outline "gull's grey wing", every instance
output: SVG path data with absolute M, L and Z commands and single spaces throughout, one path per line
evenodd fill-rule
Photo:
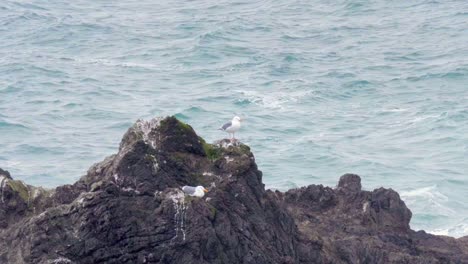
M 196 187 L 188 186 L 183 186 L 182 189 L 184 193 L 190 194 L 190 195 L 195 193 Z
M 231 126 L 232 126 L 232 122 L 229 122 L 225 124 L 220 128 L 223 130 L 225 130 Z

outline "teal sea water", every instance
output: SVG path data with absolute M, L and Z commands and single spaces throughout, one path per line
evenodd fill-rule
M 217 128 L 237 114 L 247 118 L 238 137 L 252 147 L 268 188 L 285 189 L 312 184 L 335 185 L 340 175 L 351 172 L 362 175 L 364 188 L 390 187 L 398 191 L 413 213 L 411 227 L 459 237 L 468 234 L 468 6 L 466 0 L 452 1 L 419 0 L 411 1 L 353 1 L 233 0 L 168 1 L 130 0 L 126 1 L 0 0 L 0 167 L 11 171 L 14 176 L 31 184 L 51 187 L 76 181 L 94 163 L 115 152 L 122 135 L 136 119 L 173 114 L 192 125 L 200 135 L 211 141 L 225 137 Z

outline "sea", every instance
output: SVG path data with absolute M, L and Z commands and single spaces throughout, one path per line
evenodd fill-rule
M 51 188 L 76 181 L 93 164 L 116 152 L 123 134 L 138 119 L 172 115 L 191 125 L 199 135 L 211 142 L 229 136 L 216 129 L 236 115 L 245 119 L 237 138 L 251 147 L 267 188 L 282 190 L 315 184 L 335 187 L 342 173 L 360 174 L 365 191 L 383 187 L 395 189 L 413 213 L 411 228 L 456 237 L 468 235 L 468 2 L 464 0 L 369 1 L 365 0 L 310 1 L 282 0 L 191 0 L 184 1 L 115 0 L 1 0 L 0 5 L 0 167 L 10 171 L 14 177 L 29 184 Z

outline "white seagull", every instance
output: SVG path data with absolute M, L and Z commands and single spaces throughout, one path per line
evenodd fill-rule
M 183 185 L 182 190 L 185 194 L 187 194 L 191 196 L 203 197 L 208 190 L 206 189 L 202 186 L 195 186 L 197 187 L 189 186 L 184 186 Z
M 231 141 L 236 140 L 235 137 L 235 132 L 236 132 L 240 129 L 242 120 L 240 117 L 236 116 L 232 119 L 232 121 L 225 124 L 221 127 L 218 129 L 227 132 L 230 136 L 232 133 Z

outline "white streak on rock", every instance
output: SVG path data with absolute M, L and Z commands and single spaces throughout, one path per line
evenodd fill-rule
M 155 118 L 148 121 L 142 120 L 138 120 L 136 123 L 137 126 L 143 134 L 142 134 L 144 142 L 149 145 L 154 149 L 156 149 L 156 143 L 152 138 L 151 140 L 150 134 L 153 130 L 153 129 L 157 128 L 160 124 L 161 119 L 159 118 Z
M 225 158 L 227 163 L 229 163 L 233 161 L 234 161 L 234 159 L 229 157 L 230 156 L 226 156 L 223 158 Z
M 4 202 L 4 188 L 6 185 L 9 179 L 2 175 L 0 175 L 0 184 L 1 200 L 3 204 Z
M 156 162 L 153 163 L 153 168 L 155 173 L 159 171 L 159 164 Z
M 174 216 L 175 232 L 175 236 L 171 239 L 174 240 L 179 236 L 179 233 L 182 237 L 182 238 L 184 242 L 186 238 L 186 224 L 185 222 L 187 206 L 185 203 L 185 196 L 183 192 L 179 190 L 174 191 L 167 196 L 172 200 L 175 212 Z
M 53 260 L 49 260 L 48 263 L 51 264 L 65 264 L 72 263 L 72 261 L 70 259 L 62 257 L 60 257 L 58 258 Z
M 369 206 L 369 202 L 365 202 L 363 205 L 363 212 L 366 212 L 368 210 Z

